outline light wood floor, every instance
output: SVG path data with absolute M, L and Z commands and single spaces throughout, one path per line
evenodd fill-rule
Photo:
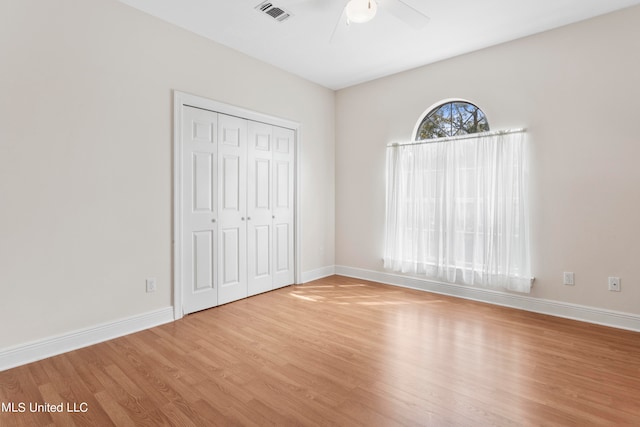
M 293 286 L 188 316 L 179 321 L 0 373 L 0 402 L 26 402 L 26 413 L 0 413 L 0 426 L 77 425 L 181 425 L 296 425 L 387 426 L 400 425 L 453 426 L 518 425 L 606 426 L 640 425 L 640 334 L 337 276 L 298 286 Z M 29 413 L 28 402 L 87 404 L 87 413 Z

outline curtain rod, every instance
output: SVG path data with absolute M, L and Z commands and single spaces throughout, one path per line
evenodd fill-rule
M 524 128 L 519 128 L 517 129 L 512 129 L 495 131 L 491 131 L 469 134 L 454 136 L 436 138 L 425 140 L 413 141 L 409 142 L 401 143 L 396 142 L 387 144 L 388 148 L 403 146 L 418 145 L 440 142 L 444 142 L 456 140 L 461 140 L 480 137 L 498 135 L 503 135 L 508 134 L 525 132 L 527 130 Z

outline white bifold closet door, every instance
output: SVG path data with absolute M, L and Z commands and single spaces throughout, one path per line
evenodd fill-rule
M 294 283 L 294 194 L 295 189 L 294 182 L 294 153 L 295 143 L 294 130 L 273 126 L 273 149 L 272 153 L 273 177 L 272 215 L 273 239 L 272 251 L 273 257 L 273 289 L 290 285 Z
M 182 243 L 182 262 L 183 306 L 186 313 L 198 311 L 218 304 L 217 273 L 216 265 L 218 256 L 217 239 L 217 147 L 217 113 L 184 106 L 183 111 L 181 139 L 182 163 L 181 239 Z
M 249 121 L 248 126 L 248 166 L 247 199 L 248 267 L 248 294 L 253 295 L 294 283 L 293 252 L 294 236 L 293 229 L 294 213 L 293 206 L 294 196 L 293 175 L 294 171 L 293 162 L 294 134 L 292 130 L 257 122 Z
M 247 254 L 248 268 L 248 294 L 253 295 L 267 291 L 272 289 L 273 279 L 272 251 L 273 231 L 272 196 L 272 126 L 263 123 L 248 122 L 248 149 L 247 222 L 248 250 Z
M 218 113 L 218 166 L 217 171 L 219 192 L 218 197 L 219 212 L 218 235 L 218 245 L 219 255 L 218 273 L 219 282 L 218 303 L 223 304 L 243 298 L 247 296 L 246 249 L 247 251 L 246 230 L 246 186 L 247 120 Z
M 184 106 L 182 143 L 183 147 L 183 256 L 184 314 L 233 301 L 294 283 L 294 131 L 280 127 L 214 112 Z

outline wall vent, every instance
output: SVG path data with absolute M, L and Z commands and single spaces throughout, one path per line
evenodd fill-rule
M 290 13 L 279 7 L 275 6 L 269 1 L 264 1 L 256 6 L 255 9 L 269 16 L 279 22 L 282 22 L 286 20 L 291 17 Z

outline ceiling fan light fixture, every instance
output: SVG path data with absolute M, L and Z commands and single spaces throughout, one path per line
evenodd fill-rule
M 373 0 L 350 0 L 346 7 L 346 14 L 347 18 L 350 22 L 357 23 L 364 23 L 369 21 L 376 15 L 377 9 L 377 3 Z

